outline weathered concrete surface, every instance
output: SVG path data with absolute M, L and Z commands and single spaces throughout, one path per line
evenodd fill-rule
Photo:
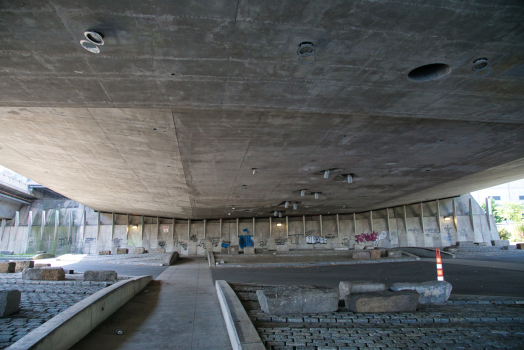
M 1 262 L 0 265 L 0 273 L 14 273 L 15 271 L 16 263 L 14 262 Z
M 445 303 L 448 299 L 450 295 L 452 290 L 452 286 L 449 282 L 445 281 L 430 281 L 426 282 L 418 283 L 403 282 L 399 283 L 395 283 L 390 286 L 389 290 L 393 291 L 412 290 L 416 291 L 419 295 L 419 300 L 418 298 L 420 304 L 440 304 Z
M 406 290 L 405 291 L 395 292 L 386 291 L 371 293 L 348 295 L 345 298 L 345 305 L 350 311 L 360 313 L 374 313 L 397 312 L 415 312 L 418 306 L 419 295 L 416 291 Z
M 83 279 L 85 281 L 110 282 L 114 282 L 117 281 L 117 274 L 115 271 L 107 270 L 88 270 L 84 272 Z
M 507 0 L 501 3 L 428 1 L 423 7 L 409 2 L 371 1 L 324 2 L 320 3 L 220 1 L 204 6 L 176 6 L 167 1 L 153 1 L 146 6 L 141 1 L 129 0 L 125 6 L 109 1 L 98 3 L 95 12 L 82 2 L 9 2 L 2 10 L 4 31 L 0 49 L 6 63 L 1 65 L 2 164 L 97 210 L 189 219 L 267 216 L 271 209 L 285 210 L 282 200 L 300 201 L 296 214 L 340 213 L 382 208 L 452 196 L 514 179 L 523 173 L 524 155 L 522 96 L 522 0 Z M 439 61 L 449 65 L 452 73 L 435 81 L 410 81 L 406 75 L 416 67 Z M 79 47 L 88 24 L 100 23 L 106 42 L 98 56 Z M 308 65 L 298 63 L 297 48 L 304 41 L 313 42 L 318 60 Z M 478 73 L 472 69 L 474 60 L 486 56 L 489 66 Z M 318 181 L 318 171 L 335 168 L 327 181 Z M 348 173 L 356 174 L 353 187 L 338 176 Z M 31 159 L 30 151 L 39 149 L 38 165 Z M 379 153 L 372 143 L 387 146 Z M 64 148 L 57 140 L 77 146 Z M 308 188 L 307 196 L 300 197 L 301 188 Z M 310 191 L 322 193 L 317 201 Z M 486 31 L 486 18 L 494 18 Z M 101 20 L 100 13 L 114 14 Z M 28 48 L 28 39 L 38 43 Z M 254 176 L 251 168 L 260 168 Z
M 33 268 L 34 266 L 34 261 L 16 261 L 15 272 L 21 272 L 25 269 L 28 268 Z
M 256 292 L 258 300 L 263 311 L 269 314 L 315 313 L 322 313 L 333 312 L 338 309 L 338 291 L 333 288 L 314 286 L 276 286 L 274 287 L 261 289 Z
M 23 272 L 21 277 L 25 280 L 38 280 L 57 281 L 65 279 L 65 272 L 63 268 L 59 267 L 45 267 L 43 268 L 26 268 Z
M 386 287 L 384 283 L 368 281 L 341 281 L 339 285 L 339 299 L 344 299 L 348 295 L 353 294 L 357 294 L 373 292 L 385 291 Z
M 12 314 L 19 311 L 20 307 L 21 296 L 21 292 L 18 290 L 10 290 L 6 291 L 0 291 L 0 317 L 4 317 Z

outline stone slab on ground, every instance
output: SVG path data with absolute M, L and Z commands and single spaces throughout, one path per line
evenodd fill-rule
M 111 255 L 111 251 L 109 250 L 102 250 L 104 251 L 99 251 L 98 254 L 101 255 Z
M 345 296 L 345 305 L 348 310 L 359 313 L 388 313 L 405 312 L 415 312 L 418 306 L 419 295 L 416 291 L 408 290 L 397 292 L 386 291 L 380 292 L 349 295 Z
M 15 271 L 16 263 L 14 262 L 3 262 L 1 263 L 0 264 L 0 273 L 14 273 Z
M 65 273 L 62 267 L 46 267 L 44 268 L 28 268 L 23 271 L 22 275 L 22 279 L 27 280 L 34 280 L 55 281 L 65 280 Z
M 277 245 L 276 247 L 276 251 L 279 252 L 286 252 L 290 250 L 288 245 Z
M 83 279 L 85 281 L 107 282 L 116 282 L 117 280 L 117 274 L 115 271 L 107 270 L 88 270 L 84 272 Z
M 275 286 L 257 290 L 256 293 L 258 300 L 263 311 L 269 314 L 273 314 L 312 313 L 333 312 L 338 309 L 338 291 L 334 288 L 315 286 L 296 285 L 294 286 Z
M 246 255 L 255 255 L 255 248 L 253 247 L 244 247 L 243 249 L 243 253 Z
M 16 261 L 15 272 L 22 272 L 24 269 L 29 268 L 33 268 L 34 266 L 34 261 L 30 260 L 27 260 L 23 261 Z
M 358 251 L 360 252 L 355 252 L 352 254 L 352 258 L 355 260 L 369 260 L 370 258 L 370 252 L 368 251 Z
M 134 254 L 144 254 L 146 251 L 144 247 L 135 247 L 134 250 Z
M 341 281 L 339 285 L 339 299 L 344 299 L 347 295 L 354 294 L 359 294 L 364 293 L 385 291 L 386 287 L 384 283 L 368 281 Z
M 239 251 L 240 249 L 238 245 L 230 245 L 228 248 L 228 254 L 232 255 L 235 254 L 239 254 Z
M 8 316 L 14 313 L 19 311 L 20 307 L 21 296 L 21 292 L 18 290 L 10 290 L 6 291 L 0 291 L 0 317 Z
M 388 250 L 387 253 L 387 257 L 390 258 L 401 258 L 402 256 L 402 251 L 398 250 Z
M 509 240 L 492 240 L 491 242 L 492 246 L 509 246 L 510 244 Z
M 370 254 L 370 258 L 373 259 L 380 259 L 381 255 L 381 251 L 378 249 L 374 249 L 369 251 Z
M 419 304 L 440 304 L 444 303 L 448 300 L 452 290 L 452 286 L 449 282 L 445 281 L 427 281 L 429 282 L 415 283 L 395 283 L 391 285 L 389 289 L 392 291 L 413 290 L 419 293 Z
M 128 251 L 130 251 L 126 248 L 117 248 L 117 254 L 128 254 Z

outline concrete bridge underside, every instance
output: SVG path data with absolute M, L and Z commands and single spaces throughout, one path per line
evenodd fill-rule
M 524 177 L 524 4 L 519 0 L 463 2 L 449 1 L 404 2 L 390 1 L 121 1 L 45 1 L 0 1 L 0 164 L 96 210 L 186 219 L 262 217 L 277 209 L 285 215 L 343 214 L 449 197 Z M 412 81 L 406 76 L 413 68 L 434 63 L 448 64 L 451 73 L 436 80 Z M 78 44 L 87 29 L 103 33 L 105 43 L 98 54 L 89 53 Z M 297 49 L 304 41 L 314 44 L 316 61 L 307 65 L 298 63 Z M 471 69 L 478 58 L 486 58 L 488 66 L 478 71 Z M 297 209 L 284 208 L 284 201 L 297 202 Z M 346 174 L 353 174 L 353 184 L 347 183 Z M 330 169 L 329 179 L 324 179 L 322 171 Z

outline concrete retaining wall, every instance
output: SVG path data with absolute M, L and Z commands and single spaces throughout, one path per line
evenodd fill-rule
M 152 278 L 151 276 L 142 276 L 119 282 L 96 293 L 74 305 L 45 323 L 22 338 L 6 349 L 10 350 L 66 350 L 70 348 L 103 321 L 122 306 L 147 285 Z
M 472 215 L 470 215 L 469 194 L 455 198 L 456 224 L 453 219 L 453 199 L 439 200 L 440 218 L 437 217 L 437 201 L 405 205 L 406 219 L 403 206 L 363 213 L 339 215 L 338 228 L 336 215 L 314 216 L 299 217 L 280 218 L 268 218 L 256 218 L 254 226 L 252 218 L 240 219 L 237 226 L 236 220 L 222 220 L 222 231 L 219 220 L 208 220 L 205 229 L 203 220 L 192 221 L 188 230 L 188 220 L 176 220 L 173 227 L 173 219 L 161 218 L 145 217 L 143 226 L 141 217 L 122 215 L 115 215 L 100 213 L 100 225 L 97 225 L 99 214 L 70 200 L 69 207 L 65 204 L 59 209 L 40 210 L 30 206 L 24 206 L 20 212 L 20 223 L 15 227 L 15 220 L 8 221 L 0 240 L 0 250 L 9 250 L 18 253 L 34 253 L 42 250 L 56 255 L 72 253 L 96 254 L 102 250 L 111 250 L 114 255 L 117 248 L 127 248 L 132 252 L 135 247 L 144 247 L 148 250 L 163 248 L 168 252 L 177 251 L 183 256 L 205 255 L 208 249 L 219 252 L 223 243 L 232 245 L 253 244 L 255 248 L 265 248 L 276 250 L 277 245 L 287 245 L 292 249 L 332 249 L 342 247 L 352 247 L 359 238 L 368 246 L 375 244 L 373 233 L 385 236 L 376 243 L 379 247 L 424 247 L 429 248 L 450 246 L 459 241 L 487 242 L 500 239 L 492 215 L 490 228 L 486 214 L 476 202 L 472 201 Z M 305 236 L 325 237 L 327 244 L 308 244 Z M 31 211 L 33 219 L 28 218 Z

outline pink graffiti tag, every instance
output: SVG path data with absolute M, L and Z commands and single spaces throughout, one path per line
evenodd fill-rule
M 355 236 L 356 238 L 357 243 L 364 242 L 375 241 L 378 239 L 378 235 L 377 232 L 373 231 L 373 233 L 369 234 L 364 233 Z

